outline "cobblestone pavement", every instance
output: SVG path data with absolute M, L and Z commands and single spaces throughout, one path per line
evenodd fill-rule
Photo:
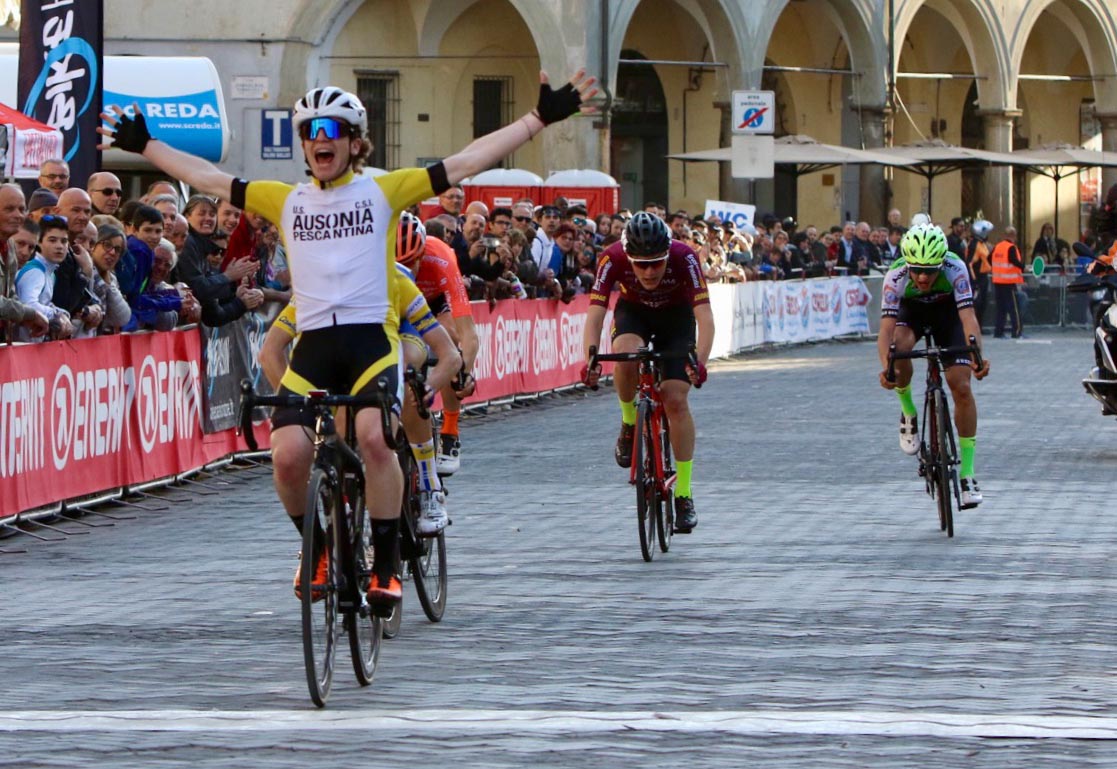
M 957 537 L 947 540 L 909 459 L 896 448 L 896 397 L 879 389 L 873 343 L 831 343 L 756 354 L 720 364 L 693 401 L 700 437 L 695 480 L 700 526 L 649 565 L 639 555 L 632 491 L 611 459 L 619 413 L 611 393 L 566 396 L 464 423 L 464 468 L 451 484 L 450 595 L 445 621 L 429 624 L 409 591 L 401 635 L 386 644 L 372 689 L 358 688 L 341 657 L 328 709 L 314 710 L 304 687 L 297 604 L 289 588 L 298 544 L 265 476 L 220 479 L 220 494 L 202 497 L 177 489 L 171 512 L 152 512 L 60 542 L 0 541 L 27 553 L 2 556 L 0 767 L 304 767 L 308 760 L 342 766 L 368 760 L 388 765 L 664 767 L 693 766 L 1006 767 L 1113 766 L 1117 761 L 1114 569 L 1117 428 L 1077 383 L 1092 361 L 1087 332 L 1040 331 L 1023 342 L 988 340 L 993 376 L 977 386 L 981 418 L 976 465 L 987 502 L 957 516 Z

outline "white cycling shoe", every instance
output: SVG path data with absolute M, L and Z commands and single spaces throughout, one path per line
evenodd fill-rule
M 461 448 L 460 439 L 455 436 L 442 436 L 439 442 L 439 450 L 436 459 L 436 472 L 441 476 L 452 476 L 460 467 L 460 454 Z
M 443 491 L 422 492 L 420 503 L 421 514 L 417 526 L 417 531 L 420 536 L 435 536 L 445 528 L 449 522 L 448 514 L 445 502 L 445 495 Z
M 919 436 L 916 416 L 908 417 L 901 414 L 901 419 L 899 433 L 899 444 L 902 451 L 909 456 L 917 454 L 919 450 Z
M 961 493 L 961 506 L 965 509 L 976 507 L 982 503 L 983 497 L 975 477 L 962 477 L 960 481 Z

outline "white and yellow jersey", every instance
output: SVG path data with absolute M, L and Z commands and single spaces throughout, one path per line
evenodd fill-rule
M 305 331 L 336 325 L 367 323 L 383 324 L 394 331 L 398 324 L 395 250 L 399 211 L 437 193 L 431 182 L 442 171 L 440 163 L 437 170 L 409 168 L 372 178 L 349 173 L 324 188 L 312 182 L 293 185 L 272 181 L 255 181 L 234 183 L 233 204 L 261 215 L 278 226 L 286 247 L 294 299 L 298 305 L 298 330 Z

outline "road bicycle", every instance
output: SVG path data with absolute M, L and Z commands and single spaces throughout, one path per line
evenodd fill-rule
M 954 536 L 954 527 L 952 503 L 960 510 L 970 508 L 961 504 L 958 470 L 959 460 L 949 405 L 944 386 L 944 360 L 951 361 L 963 356 L 970 356 L 979 369 L 983 366 L 980 352 L 974 336 L 969 336 L 969 345 L 943 348 L 932 346 L 930 329 L 924 331 L 925 348 L 904 353 L 897 352 L 894 344 L 889 347 L 887 378 L 895 382 L 895 360 L 927 359 L 927 369 L 919 453 L 919 476 L 924 479 L 927 493 L 936 501 L 941 530 L 947 531 L 948 538 Z
M 290 395 L 257 396 L 249 379 L 242 382 L 240 428 L 250 449 L 257 450 L 251 417 L 255 406 L 302 407 L 315 414 L 314 459 L 307 489 L 303 534 L 302 560 L 299 579 L 304 657 L 307 682 L 312 701 L 319 707 L 324 707 L 331 690 L 339 634 L 338 617 L 342 617 L 342 630 L 348 637 L 353 667 L 358 682 L 365 687 L 372 682 L 379 659 L 384 619 L 392 607 L 369 604 L 365 596 L 372 572 L 371 522 L 365 504 L 365 479 L 356 441 L 354 419 L 345 419 L 345 439 L 339 438 L 333 409 L 345 407 L 350 413 L 367 406 L 379 407 L 385 439 L 392 451 L 400 448 L 390 423 L 394 397 L 387 392 L 387 380 L 379 378 L 376 392 L 359 395 L 333 395 L 317 389 L 304 396 Z M 327 559 L 326 584 L 314 582 L 318 557 Z
M 668 553 L 674 530 L 674 513 L 673 490 L 676 477 L 672 462 L 669 425 L 660 393 L 663 371 L 662 363 L 666 360 L 686 358 L 691 368 L 697 368 L 697 358 L 693 346 L 686 352 L 657 352 L 650 343 L 634 352 L 599 354 L 595 345 L 590 347 L 589 369 L 594 370 L 599 362 L 637 362 L 639 375 L 637 391 L 637 416 L 630 470 L 630 483 L 636 487 L 638 528 L 642 558 L 647 562 L 653 561 L 657 539 L 660 551 Z

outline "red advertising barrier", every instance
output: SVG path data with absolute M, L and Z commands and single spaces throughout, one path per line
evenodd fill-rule
M 0 517 L 69 499 L 183 473 L 245 448 L 231 430 L 206 436 L 201 429 L 203 358 L 197 329 L 153 334 L 124 335 L 11 347 L 0 350 Z
M 497 303 L 491 308 L 484 302 L 473 302 L 472 309 L 480 344 L 474 371 L 478 384 L 476 393 L 465 401 L 467 405 L 527 393 L 543 392 L 577 383 L 584 363 L 583 334 L 589 302 L 588 295 L 578 295 L 568 304 L 553 300 L 506 300 Z M 608 316 L 604 327 L 607 333 L 610 323 Z

